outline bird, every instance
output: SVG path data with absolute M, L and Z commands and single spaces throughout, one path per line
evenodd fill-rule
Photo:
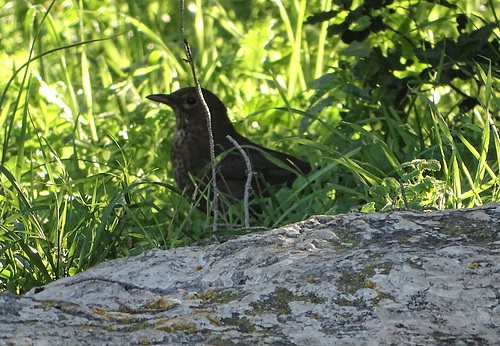
M 227 136 L 231 136 L 244 150 L 250 161 L 253 174 L 252 185 L 252 199 L 269 196 L 269 187 L 282 185 L 290 187 L 299 175 L 307 175 L 311 170 L 310 164 L 305 161 L 284 153 L 266 148 L 255 143 L 237 132 L 227 114 L 227 109 L 223 103 L 215 94 L 208 90 L 202 89 L 203 96 L 210 111 L 215 154 L 218 159 L 216 180 L 219 194 L 223 194 L 221 210 L 224 212 L 244 198 L 245 189 L 247 178 L 247 166 L 244 158 Z M 201 202 L 196 206 L 205 213 L 210 206 L 204 193 L 212 178 L 211 163 L 207 118 L 196 87 L 186 87 L 169 94 L 153 94 L 145 97 L 150 100 L 170 106 L 175 114 L 176 126 L 171 145 L 171 161 L 174 173 L 174 180 L 179 188 L 196 199 L 197 194 L 201 193 L 206 203 Z M 252 206 L 251 214 L 260 213 L 262 209 L 258 206 Z

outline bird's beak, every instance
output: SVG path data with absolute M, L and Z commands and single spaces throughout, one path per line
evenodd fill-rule
M 158 102 L 166 104 L 170 106 L 172 106 L 173 102 L 170 98 L 170 95 L 166 94 L 154 94 L 146 96 L 146 98 L 152 101 Z

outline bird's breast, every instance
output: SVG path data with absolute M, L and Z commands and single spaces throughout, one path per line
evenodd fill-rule
M 210 161 L 210 156 L 208 140 L 208 135 L 204 135 L 203 133 L 179 129 L 175 131 L 172 142 L 171 151 L 171 156 L 174 173 L 174 178 L 179 187 L 183 188 L 187 185 L 191 185 L 191 179 L 189 175 L 198 176 L 200 172 Z

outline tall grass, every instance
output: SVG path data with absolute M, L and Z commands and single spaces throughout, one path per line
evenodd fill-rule
M 169 159 L 169 144 L 175 122 L 169 110 L 156 108 L 143 98 L 150 93 L 166 92 L 192 84 L 188 66 L 184 63 L 179 31 L 178 3 L 167 2 L 132 2 L 107 4 L 74 1 L 61 4 L 52 1 L 46 7 L 23 2 L 4 4 L 3 13 L 5 49 L 10 56 L 3 55 L 4 66 L 12 66 L 12 80 L 2 80 L 1 118 L 3 147 L 1 171 L 0 288 L 19 292 L 86 269 L 106 259 L 138 254 L 148 248 L 177 246 L 192 242 L 209 233 L 211 218 L 199 212 L 173 183 Z M 271 116 L 269 111 L 244 118 L 243 115 L 284 104 L 278 93 L 267 93 L 267 97 L 261 97 L 260 92 L 276 90 L 275 81 L 288 80 L 284 86 L 290 103 L 306 87 L 305 67 L 301 67 L 302 24 L 307 2 L 295 2 L 292 11 L 284 8 L 290 4 L 263 5 L 233 9 L 218 3 L 197 1 L 190 4 L 186 25 L 203 86 L 216 92 L 229 106 L 240 130 L 266 145 L 281 149 L 294 144 L 293 139 L 275 143 L 278 138 L 296 133 L 292 124 L 298 120 L 283 113 Z M 300 211 L 294 204 L 306 185 L 303 180 L 297 191 L 286 197 L 277 196 L 269 202 L 269 215 L 254 225 L 269 227 L 301 219 L 313 212 L 309 210 Z M 221 232 L 228 232 L 240 223 L 242 214 L 237 210 L 226 216 Z M 280 23 L 286 23 L 288 35 L 279 31 Z M 286 198 L 285 207 L 276 205 L 278 198 Z M 292 60 L 295 77 L 288 78 Z M 293 52 L 293 59 L 285 63 L 288 52 Z M 299 96 L 297 105 L 304 104 L 305 98 Z M 273 46 L 272 58 L 265 45 Z M 294 88 L 296 80 L 300 80 L 301 88 Z M 262 16 L 257 24 L 253 21 L 256 16 Z M 260 128 L 251 127 L 250 123 L 258 123 Z
M 4 3 L 0 17 L 2 24 L 2 69 L 0 111 L 2 154 L 0 169 L 0 289 L 20 293 L 58 278 L 75 274 L 108 259 L 138 254 L 146 249 L 182 246 L 211 235 L 211 217 L 200 212 L 173 182 L 170 159 L 170 143 L 175 125 L 172 112 L 145 101 L 146 94 L 165 93 L 193 84 L 180 40 L 178 2 L 167 1 L 135 1 L 104 3 L 95 1 L 36 4 L 26 1 Z M 338 37 L 328 37 L 328 22 L 316 26 L 303 24 L 306 17 L 319 10 L 330 10 L 331 0 L 197 1 L 188 2 L 186 28 L 202 85 L 223 99 L 238 130 L 262 145 L 308 159 L 315 168 L 307 177 L 298 178 L 292 189 L 283 189 L 261 202 L 265 213 L 251 224 L 257 227 L 275 227 L 317 214 L 333 214 L 350 210 L 377 211 L 405 207 L 424 208 L 466 207 L 498 200 L 499 143 L 496 122 L 498 111 L 498 72 L 478 65 L 475 71 L 484 86 L 480 92 L 481 106 L 462 116 L 462 126 L 455 126 L 456 108 L 450 95 L 437 101 L 430 90 L 414 89 L 406 120 L 390 105 L 378 102 L 356 83 L 356 72 L 338 65 L 344 47 Z M 222 216 L 220 235 L 240 234 L 243 215 L 240 205 Z

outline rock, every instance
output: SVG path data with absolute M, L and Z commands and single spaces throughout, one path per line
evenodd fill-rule
M 0 345 L 157 344 L 246 344 L 351 345 L 364 344 L 447 345 L 496 344 L 500 338 L 500 204 L 496 203 L 477 208 L 436 212 L 402 212 L 316 216 L 302 222 L 263 233 L 254 233 L 219 244 L 181 248 L 166 251 L 152 250 L 138 256 L 106 262 L 75 276 L 59 280 L 20 297 L 5 293 L 0 295 Z

